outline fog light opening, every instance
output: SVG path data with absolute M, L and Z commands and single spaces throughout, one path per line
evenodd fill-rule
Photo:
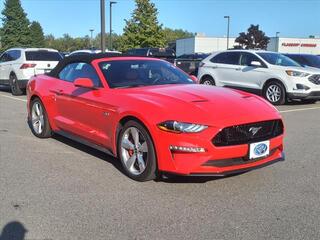
M 169 151 L 176 152 L 181 152 L 198 153 L 202 153 L 206 151 L 204 148 L 200 147 L 194 147 L 178 146 L 170 145 L 169 149 L 171 150 Z
M 307 86 L 303 84 L 296 84 L 297 91 L 298 90 L 308 90 L 311 89 Z

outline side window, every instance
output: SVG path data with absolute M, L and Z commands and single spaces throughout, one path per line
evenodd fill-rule
M 100 80 L 94 68 L 89 64 L 81 62 L 77 62 L 79 63 L 72 63 L 67 65 L 59 74 L 59 79 L 69 82 L 73 82 L 78 78 L 90 78 L 93 82 L 96 87 L 101 87 L 102 85 Z
M 241 54 L 240 65 L 246 66 L 250 66 L 252 61 L 257 61 L 261 63 L 263 66 L 263 64 L 259 58 L 253 54 L 244 52 L 242 53 Z
M 17 50 L 12 50 L 7 52 L 10 60 L 8 61 L 13 61 L 19 59 L 21 56 L 21 51 Z
M 239 65 L 240 53 L 241 52 L 223 52 L 213 57 L 210 61 L 214 63 L 218 63 L 234 65 Z

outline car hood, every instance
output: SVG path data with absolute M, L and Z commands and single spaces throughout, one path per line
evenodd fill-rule
M 153 115 L 163 120 L 174 120 L 201 123 L 211 125 L 225 125 L 227 121 L 231 125 L 235 123 L 238 124 L 242 121 L 245 122 L 263 121 L 269 119 L 275 119 L 280 117 L 277 110 L 270 104 L 261 98 L 257 96 L 244 92 L 236 90 L 232 90 L 227 88 L 207 86 L 194 84 L 185 84 L 181 85 L 169 85 L 155 86 L 136 88 L 131 88 L 127 94 L 136 99 L 153 105 Z
M 277 66 L 278 69 L 292 70 L 301 72 L 305 72 L 311 74 L 320 74 L 320 69 L 315 68 L 311 67 L 289 67 Z

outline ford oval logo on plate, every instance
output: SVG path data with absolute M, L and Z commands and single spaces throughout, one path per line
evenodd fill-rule
M 269 150 L 270 142 L 268 141 L 264 141 L 262 142 L 254 143 L 250 144 L 249 158 L 251 159 L 263 157 L 269 155 Z
M 262 155 L 266 152 L 268 148 L 266 144 L 265 143 L 262 143 L 258 144 L 256 147 L 255 145 L 254 152 L 257 156 L 258 155 Z

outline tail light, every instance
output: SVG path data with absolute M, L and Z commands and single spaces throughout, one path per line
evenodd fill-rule
M 33 68 L 37 65 L 36 64 L 26 63 L 24 64 L 22 64 L 20 68 L 20 69 L 24 69 Z

